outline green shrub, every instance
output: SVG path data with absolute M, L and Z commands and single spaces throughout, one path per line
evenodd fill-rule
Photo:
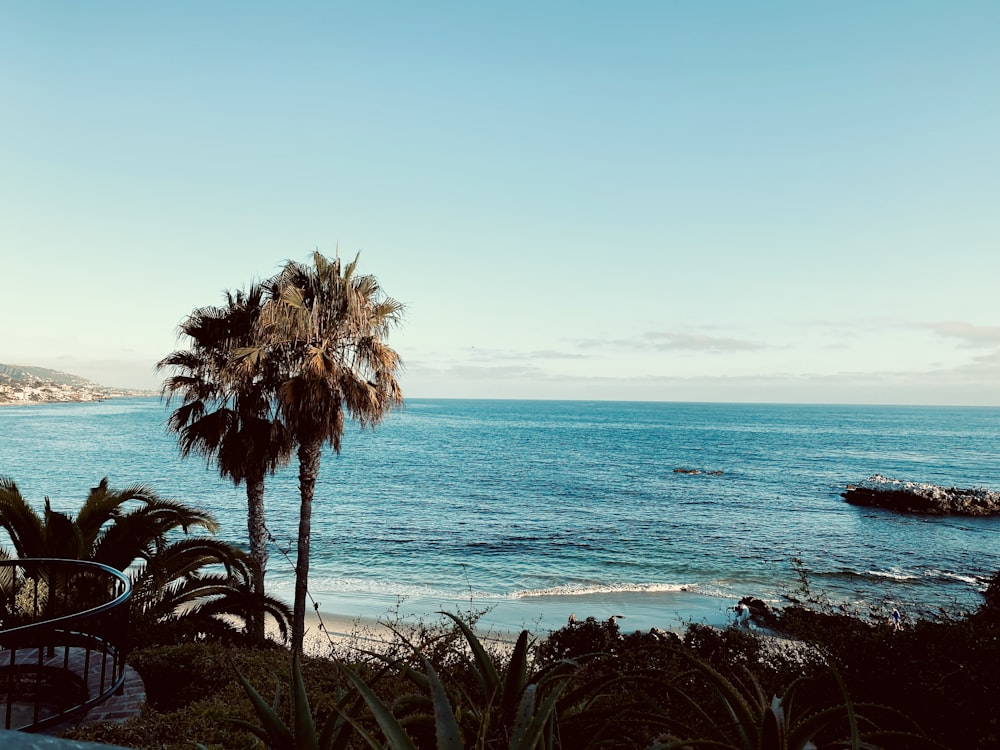
M 237 678 L 237 668 L 264 694 L 273 695 L 276 686 L 287 678 L 291 661 L 290 652 L 281 648 L 242 648 L 210 643 L 151 648 L 135 651 L 129 659 L 145 682 L 148 705 L 141 716 L 120 724 L 109 724 L 72 730 L 65 735 L 75 739 L 160 750 L 192 750 L 198 742 L 211 749 L 220 748 L 239 750 L 261 747 L 258 740 L 250 733 L 233 724 L 232 719 L 254 722 L 255 714 Z M 304 658 L 302 671 L 306 687 L 320 716 L 330 715 L 338 690 L 343 690 L 344 683 L 333 664 L 324 659 Z
M 343 715 L 352 720 L 353 747 L 381 745 L 394 730 L 388 716 L 404 731 L 395 747 L 438 748 L 440 729 L 453 738 L 456 727 L 463 747 L 508 748 L 518 734 L 518 709 L 538 718 L 544 747 L 627 749 L 671 746 L 667 738 L 707 738 L 727 746 L 747 746 L 733 722 L 734 712 L 750 728 L 744 735 L 761 740 L 766 722 L 802 739 L 817 727 L 816 744 L 867 734 L 870 747 L 914 748 L 926 745 L 910 716 L 939 747 L 1000 748 L 997 707 L 1000 702 L 1000 630 L 988 604 L 971 616 L 934 622 L 918 619 L 897 632 L 881 622 L 795 606 L 781 612 L 785 640 L 736 628 L 687 627 L 683 640 L 662 631 L 622 634 L 615 623 L 590 620 L 568 625 L 534 647 L 526 632 L 517 645 L 491 645 L 473 634 L 467 618 L 446 617 L 441 626 L 398 627 L 392 640 L 377 652 L 341 647 L 336 660 L 304 658 L 300 671 L 317 728 L 328 725 L 331 717 Z M 247 649 L 209 643 L 137 650 L 130 659 L 145 679 L 151 707 L 143 716 L 116 727 L 78 731 L 72 736 L 140 748 L 191 748 L 194 741 L 213 749 L 248 748 L 260 743 L 228 720 L 258 720 L 236 677 L 237 668 L 266 700 L 282 684 L 281 716 L 288 717 L 290 655 L 283 648 Z M 815 710 L 837 721 L 824 728 L 805 723 Z

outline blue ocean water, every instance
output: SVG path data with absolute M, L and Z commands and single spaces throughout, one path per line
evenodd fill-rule
M 310 589 L 324 612 L 372 617 L 400 605 L 404 613 L 426 614 L 442 608 L 490 608 L 486 621 L 504 627 L 558 628 L 571 610 L 579 616 L 625 614 L 631 628 L 669 627 L 681 619 L 717 619 L 736 597 L 749 594 L 776 601 L 797 587 L 796 569 L 808 570 L 810 588 L 845 602 L 888 598 L 906 608 L 957 610 L 977 606 L 985 577 L 1000 569 L 1000 518 L 929 518 L 848 506 L 840 496 L 846 485 L 876 473 L 905 480 L 1000 489 L 1000 408 L 979 408 L 521 401 L 411 400 L 373 432 L 349 426 L 341 455 L 325 455 L 314 507 Z M 165 495 L 210 509 L 223 524 L 222 537 L 238 543 L 245 539 L 245 495 L 197 458 L 180 460 L 176 443 L 165 427 L 168 411 L 156 398 L 0 408 L 0 475 L 10 476 L 37 508 L 48 495 L 55 508 L 74 512 L 97 480 L 107 475 L 114 487 L 143 481 Z M 267 482 L 268 523 L 279 544 L 294 549 L 299 504 L 295 463 Z M 277 595 L 291 599 L 293 568 L 274 549 L 267 582 Z M 674 468 L 701 469 L 700 475 L 674 472 Z

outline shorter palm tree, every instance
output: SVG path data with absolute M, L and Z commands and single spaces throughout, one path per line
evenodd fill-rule
M 250 553 L 256 562 L 254 587 L 260 594 L 261 614 L 255 619 L 254 632 L 258 638 L 264 638 L 264 580 L 268 557 L 264 499 L 265 477 L 288 463 L 292 448 L 291 435 L 274 413 L 274 393 L 280 380 L 269 361 L 249 372 L 246 368 L 232 365 L 234 352 L 252 343 L 266 288 L 256 283 L 246 291 L 227 292 L 225 305 L 197 308 L 183 321 L 179 329 L 190 348 L 173 352 L 158 363 L 157 368 L 174 373 L 164 381 L 162 392 L 168 407 L 175 398 L 182 403 L 169 415 L 168 428 L 177 434 L 182 457 L 199 454 L 217 467 L 220 475 L 245 486 L 248 512 L 247 521 Z
M 219 526 L 208 513 L 176 501 L 160 498 L 150 487 L 135 483 L 120 491 L 110 487 L 106 477 L 92 490 L 75 518 L 54 510 L 46 496 L 43 514 L 39 514 L 25 501 L 13 479 L 0 476 L 0 527 L 7 533 L 12 549 L 0 546 L 0 559 L 23 558 L 53 558 L 99 562 L 128 574 L 133 586 L 132 612 L 134 622 L 143 625 L 135 630 L 149 637 L 153 628 L 183 629 L 194 637 L 233 634 L 245 632 L 260 601 L 254 584 L 255 563 L 247 554 L 227 543 L 191 531 L 215 532 Z M 283 638 L 291 617 L 287 605 L 268 597 L 264 603 L 265 610 L 275 621 Z

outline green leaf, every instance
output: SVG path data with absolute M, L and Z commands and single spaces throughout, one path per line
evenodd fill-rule
M 734 684 L 710 665 L 687 651 L 682 650 L 678 652 L 694 665 L 699 672 L 706 676 L 719 693 L 728 712 L 733 721 L 745 747 L 752 747 L 756 744 L 749 735 L 747 731 L 756 731 L 758 727 L 757 716 L 755 712 Z
M 490 698 L 500 686 L 500 680 L 492 660 L 486 652 L 481 642 L 475 635 L 466 623 L 457 616 L 445 611 L 439 612 L 453 620 L 464 635 L 473 653 L 476 663 L 475 671 L 486 698 Z
M 765 750 L 787 750 L 785 716 L 779 699 L 775 697 L 770 706 L 766 708 L 763 714 L 760 730 L 760 749 Z
M 519 739 L 516 745 L 512 745 L 513 750 L 531 750 L 537 746 L 543 735 L 545 729 L 554 714 L 554 710 L 565 684 L 565 682 L 554 687 L 544 701 L 534 713 L 530 722 Z
M 341 665 L 342 670 L 369 707 L 393 750 L 417 750 L 409 736 L 389 710 L 371 690 L 362 679 L 346 666 Z M 345 714 L 341 714 L 350 721 L 358 728 L 352 719 Z
M 520 700 L 512 733 L 509 747 L 512 749 L 518 747 L 521 740 L 527 731 L 533 713 L 535 696 L 537 689 L 537 684 L 530 684 L 525 687 Z
M 518 699 L 527 681 L 527 658 L 528 630 L 522 630 L 518 638 L 508 664 L 507 672 L 504 681 L 501 697 L 501 709 L 503 717 L 510 717 L 515 711 Z
M 292 734 L 273 708 L 269 706 L 244 676 L 234 667 L 237 678 L 248 697 L 262 725 L 260 729 L 266 736 L 266 742 L 275 750 L 295 750 L 295 743 Z M 248 728 L 253 728 L 251 724 Z
M 294 653 L 292 661 L 292 714 L 295 730 L 296 750 L 320 750 L 315 722 L 312 716 L 303 678 L 299 653 Z
M 463 750 L 464 745 L 461 731 L 458 725 L 451 705 L 445 690 L 438 676 L 425 656 L 423 659 L 430 682 L 434 711 L 437 742 L 437 750 Z

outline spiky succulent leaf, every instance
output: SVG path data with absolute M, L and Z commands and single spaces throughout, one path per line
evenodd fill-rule
M 292 719 L 294 723 L 296 744 L 296 750 L 319 750 L 319 741 L 316 725 L 312 715 L 302 673 L 299 653 L 293 654 L 291 675 Z
M 516 743 L 511 745 L 511 750 L 534 750 L 543 738 L 547 727 L 551 728 L 550 721 L 554 718 L 556 706 L 560 695 L 566 683 L 561 683 L 552 688 L 544 700 L 533 713 L 526 727 Z
M 527 681 L 527 662 L 528 630 L 522 630 L 518 638 L 509 660 L 506 674 L 504 680 L 501 698 L 501 709 L 503 717 L 508 718 L 512 716 L 518 704 L 517 703 Z
M 454 614 L 445 611 L 439 613 L 448 617 L 454 621 L 465 637 L 473 654 L 475 661 L 473 669 L 482 690 L 484 697 L 488 699 L 495 694 L 501 684 L 495 665 L 478 638 L 464 621 Z
M 429 661 L 424 657 L 424 663 L 430 682 L 434 710 L 437 744 L 438 750 L 463 750 L 462 734 L 457 722 L 450 702 L 444 687 Z
M 393 750 L 416 750 L 416 746 L 395 717 L 360 677 L 347 667 L 342 665 L 342 670 L 368 706 Z M 349 721 L 358 729 L 358 725 L 347 714 L 342 714 Z M 378 744 L 372 747 L 380 747 Z
M 273 707 L 268 704 L 246 678 L 236 669 L 236 676 L 248 697 L 261 723 L 260 727 L 238 720 L 230 720 L 235 724 L 248 729 L 265 741 L 274 750 L 295 750 L 295 742 L 292 733 Z

